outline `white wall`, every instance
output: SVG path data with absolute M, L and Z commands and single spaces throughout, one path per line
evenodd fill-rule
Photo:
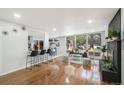
M 0 21 L 1 30 L 0 32 L 5 31 L 9 32 L 7 33 L 9 34 L 5 35 L 1 33 L 2 37 L 2 68 L 1 72 L 2 70 L 1 74 L 5 74 L 13 71 L 16 70 L 25 66 L 26 59 L 26 55 L 28 46 L 28 31 L 24 31 L 20 28 L 23 26 L 13 24 Z M 13 29 L 17 29 L 17 32 L 14 32 Z
M 124 84 L 124 39 L 122 42 L 122 62 L 121 60 L 122 64 L 121 62 L 122 70 L 121 69 L 122 72 L 122 84 Z M 121 23 L 122 21 L 121 26 L 121 32 L 122 30 L 121 36 L 123 40 L 124 38 L 124 8 L 122 8 L 121 11 Z
M 26 59 L 26 55 L 28 51 L 28 35 L 34 36 L 33 37 L 33 39 L 36 40 L 43 40 L 45 39 L 44 35 L 46 35 L 42 32 L 40 32 L 40 30 L 29 28 L 28 27 L 26 31 L 24 31 L 20 28 L 23 26 L 19 25 L 6 22 L 0 21 L 0 33 L 1 31 L 0 36 L 0 75 L 1 75 L 17 70 L 25 67 Z M 2 31 L 8 31 L 8 35 L 4 35 L 3 36 Z M 14 32 L 13 29 L 17 29 L 17 32 Z M 47 36 L 47 42 L 48 40 L 48 34 Z M 46 42 L 49 43 L 45 45 L 47 45 L 50 43 Z M 50 46 L 45 46 L 48 47 Z
M 0 28 L 0 75 L 2 72 L 2 38 L 1 27 Z
M 47 35 L 43 32 L 39 30 L 30 28 L 27 28 L 25 31 L 21 29 L 23 27 L 20 25 L 15 24 L 2 21 L 0 21 L 0 75 L 3 75 L 20 69 L 24 68 L 26 63 L 26 57 L 28 50 L 28 35 L 30 35 L 34 37 L 33 39 L 39 40 L 43 40 L 46 39 L 47 38 L 46 42 L 44 43 L 46 43 L 46 47 L 50 47 L 47 45 L 49 44 L 48 39 L 49 41 L 48 33 Z M 9 33 L 6 35 L 2 34 L 3 31 L 7 31 Z M 17 32 L 14 32 L 13 29 L 17 29 Z M 45 37 L 44 35 L 46 35 L 46 38 Z

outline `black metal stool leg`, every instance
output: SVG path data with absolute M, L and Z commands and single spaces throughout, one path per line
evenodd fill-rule
M 33 57 L 31 57 L 31 71 L 32 69 L 33 61 Z
M 28 55 L 26 58 L 26 68 L 27 70 L 28 60 Z

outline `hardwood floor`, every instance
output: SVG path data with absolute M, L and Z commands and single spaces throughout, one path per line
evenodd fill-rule
M 94 63 L 94 65 L 89 65 L 85 66 L 85 67 L 79 64 L 73 64 L 75 63 L 68 64 L 67 62 L 63 62 L 63 58 L 61 57 L 54 59 L 54 62 L 49 62 L 48 64 L 44 63 L 40 64 L 40 66 L 34 66 L 32 70 L 28 70 L 24 69 L 8 74 L 0 77 L 0 84 L 7 85 L 5 84 L 14 85 L 41 85 L 45 84 L 50 85 L 67 85 L 71 84 L 80 85 L 80 84 L 87 85 L 92 85 L 103 84 L 107 84 L 105 83 L 101 83 L 99 69 L 99 64 L 98 60 L 92 60 Z

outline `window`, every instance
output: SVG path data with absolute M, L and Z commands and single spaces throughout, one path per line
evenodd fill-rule
M 76 38 L 76 48 L 81 49 L 85 49 L 86 47 L 86 35 L 77 35 Z
M 71 50 L 75 48 L 80 49 L 87 49 L 91 47 L 95 47 L 94 48 L 96 47 L 97 49 L 100 45 L 101 47 L 101 33 L 93 33 L 89 34 L 83 34 L 71 36 L 66 37 L 67 46 L 67 50 Z
M 88 34 L 88 45 L 91 46 L 100 46 L 101 44 L 101 34 L 99 33 L 96 33 L 92 34 Z

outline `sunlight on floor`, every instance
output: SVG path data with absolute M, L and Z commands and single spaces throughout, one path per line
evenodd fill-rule
M 67 65 L 66 67 L 65 65 L 65 74 L 69 76 L 71 76 L 75 75 L 75 67 L 71 65 Z
M 66 76 L 65 81 L 67 84 L 71 81 L 69 81 L 69 77 L 67 77 Z

